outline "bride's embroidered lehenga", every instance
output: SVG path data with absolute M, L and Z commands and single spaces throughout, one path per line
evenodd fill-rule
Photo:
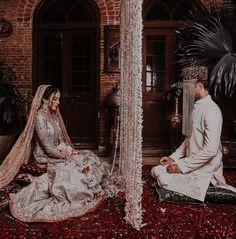
M 12 150 L 3 163 L 0 168 L 0 187 L 4 186 L 11 181 L 17 172 L 21 164 L 28 161 L 30 153 L 30 147 L 34 131 L 34 140 L 33 153 L 34 157 L 38 163 L 47 165 L 47 172 L 34 180 L 26 187 L 16 194 L 12 194 L 9 205 L 13 216 L 22 221 L 29 222 L 37 222 L 41 221 L 46 222 L 60 221 L 65 219 L 82 215 L 96 208 L 104 198 L 104 194 L 101 183 L 105 168 L 97 156 L 90 151 L 84 151 L 76 152 L 72 147 L 59 111 L 55 113 L 51 113 L 48 109 L 40 108 L 40 104 L 44 91 L 48 86 L 43 85 L 39 87 L 33 101 L 30 114 L 29 119 L 25 128 Z

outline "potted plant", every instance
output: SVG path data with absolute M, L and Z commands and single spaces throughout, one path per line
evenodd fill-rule
M 5 65 L 1 65 L 0 68 L 0 161 L 2 161 L 8 153 L 14 142 L 18 134 L 22 127 L 23 120 L 22 117 L 22 113 L 25 107 L 25 102 L 23 98 L 15 86 L 12 85 L 11 81 L 13 76 L 13 72 L 10 68 Z

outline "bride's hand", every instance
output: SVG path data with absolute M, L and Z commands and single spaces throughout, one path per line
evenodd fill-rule
M 80 152 L 76 150 L 73 150 L 71 156 L 76 156 L 80 155 Z
M 65 159 L 69 157 L 71 155 L 67 152 L 69 151 L 63 150 L 59 150 L 60 152 L 61 157 Z

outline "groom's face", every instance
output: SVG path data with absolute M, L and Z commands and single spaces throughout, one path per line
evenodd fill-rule
M 195 86 L 195 100 L 199 100 L 201 97 L 201 93 L 203 89 L 203 87 L 202 83 L 196 83 Z

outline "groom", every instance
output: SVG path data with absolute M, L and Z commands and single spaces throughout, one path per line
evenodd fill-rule
M 199 72 L 207 70 L 202 67 L 193 66 L 188 68 L 185 73 L 191 78 L 195 78 L 192 82 L 192 96 L 195 101 L 192 112 L 191 127 L 190 138 L 187 137 L 177 150 L 169 156 L 162 157 L 160 161 L 161 165 L 152 168 L 151 174 L 157 181 L 159 186 L 169 190 L 175 191 L 181 193 L 197 200 L 204 201 L 205 195 L 210 183 L 217 187 L 222 187 L 236 192 L 236 188 L 227 185 L 223 176 L 223 170 L 221 146 L 220 140 L 222 124 L 222 117 L 221 110 L 211 98 L 208 91 L 208 82 L 205 74 L 199 77 Z

